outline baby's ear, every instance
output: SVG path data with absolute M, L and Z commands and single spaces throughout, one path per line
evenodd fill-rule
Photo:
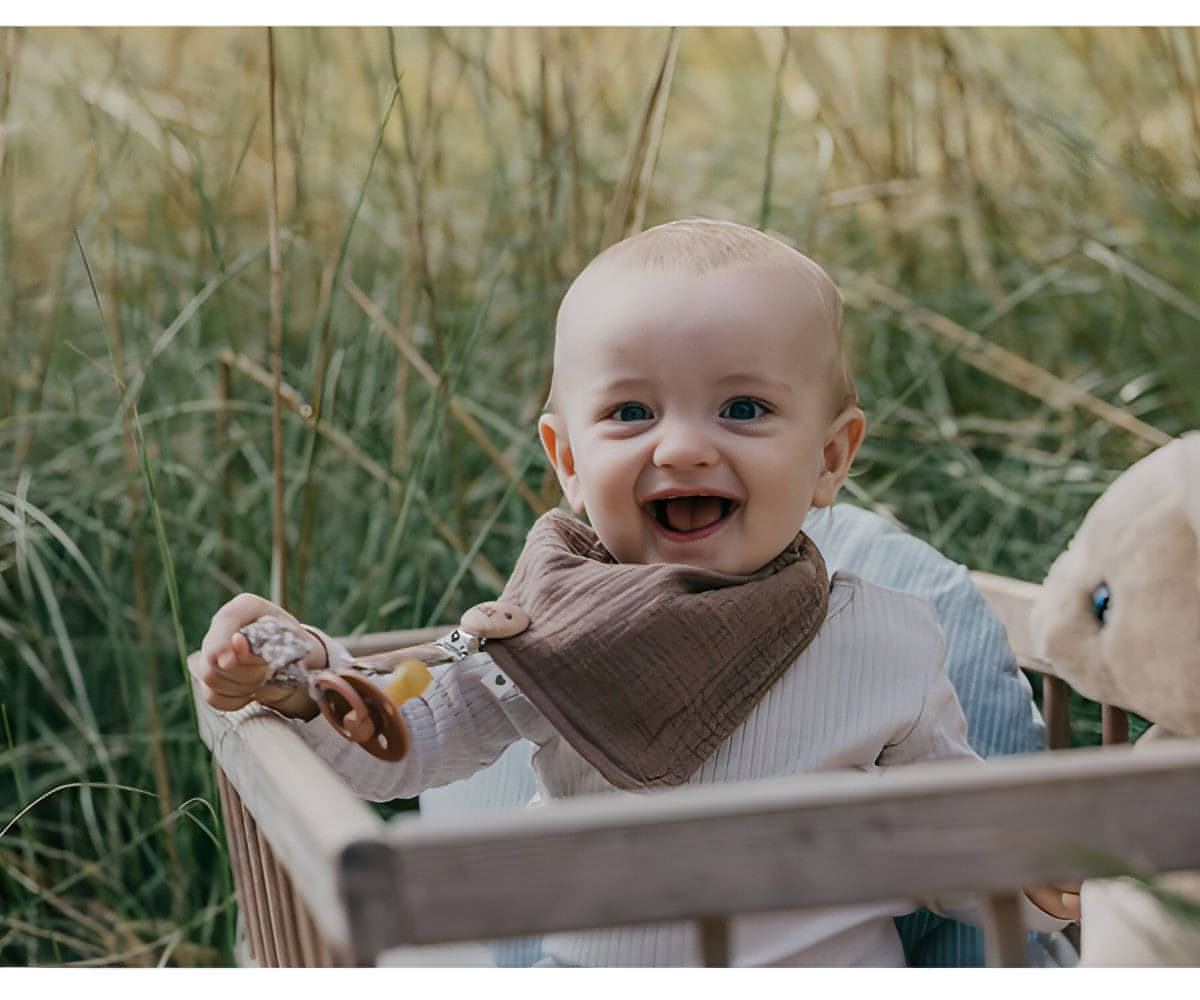
M 540 417 L 538 427 L 539 435 L 547 456 L 554 470 L 569 505 L 577 515 L 583 512 L 582 495 L 564 419 L 557 413 L 546 413 Z
M 865 434 L 865 413 L 855 405 L 841 412 L 831 423 L 822 449 L 821 467 L 815 487 L 812 502 L 813 507 L 827 507 L 833 504 L 838 490 L 848 475 L 852 462 Z

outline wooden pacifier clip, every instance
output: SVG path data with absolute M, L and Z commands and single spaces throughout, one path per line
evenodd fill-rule
M 422 694 L 433 679 L 429 668 L 460 660 L 482 649 L 489 639 L 509 638 L 529 627 L 529 616 L 511 602 L 491 601 L 474 606 L 463 615 L 459 626 L 433 642 L 356 658 L 351 669 L 306 670 L 302 663 L 309 646 L 294 630 L 294 626 L 274 616 L 263 616 L 241 630 L 253 652 L 267 661 L 270 672 L 266 683 L 280 687 L 304 687 L 324 718 L 342 737 L 357 744 L 376 758 L 394 763 L 408 755 L 409 734 L 398 709 L 403 703 Z M 315 630 L 306 630 L 324 646 L 324 639 Z M 370 678 L 388 675 L 382 685 Z

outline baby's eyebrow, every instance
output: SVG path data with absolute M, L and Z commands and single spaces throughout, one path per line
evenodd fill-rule
M 598 396 L 609 396 L 628 393 L 633 394 L 647 390 L 651 385 L 651 380 L 643 376 L 625 376 L 598 380 L 589 385 L 587 391 Z
M 759 372 L 733 372 L 722 376 L 717 381 L 717 385 L 738 388 L 753 388 L 778 393 L 793 392 L 793 387 L 790 382 L 765 375 Z

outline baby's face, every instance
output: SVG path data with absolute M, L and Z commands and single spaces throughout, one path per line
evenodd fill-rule
M 737 574 L 751 573 L 778 555 L 796 535 L 810 507 L 831 504 L 862 433 L 862 413 L 855 408 L 832 417 L 837 347 L 801 283 L 780 263 L 729 266 L 703 275 L 610 267 L 592 271 L 572 288 L 560 316 L 555 362 L 555 408 L 541 420 L 541 435 L 572 509 L 585 513 L 607 548 L 622 563 L 684 563 Z

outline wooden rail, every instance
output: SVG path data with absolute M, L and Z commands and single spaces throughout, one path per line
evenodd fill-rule
M 1041 675 L 1043 700 L 1042 711 L 1046 727 L 1048 748 L 1052 750 L 1064 749 L 1070 745 L 1070 689 L 1066 681 L 1056 675 L 1054 665 L 1036 655 L 1029 627 L 1029 612 L 1041 585 L 974 570 L 971 577 L 976 586 L 987 599 L 992 610 L 1004 625 L 1010 645 L 1020 668 Z M 1128 715 L 1117 706 L 1102 705 L 1102 741 L 1105 745 L 1129 742 Z
M 438 820 L 407 815 L 385 823 L 347 788 L 282 719 L 256 708 L 223 715 L 199 703 L 202 736 L 214 754 L 242 918 L 252 958 L 258 965 L 370 965 L 389 948 L 682 918 L 698 920 L 708 964 L 726 964 L 728 915 L 813 905 L 843 904 L 971 891 L 988 898 L 987 947 L 991 964 L 1020 964 L 1024 937 L 1015 912 L 1016 886 L 1111 873 L 1124 866 L 1148 873 L 1200 866 L 1200 741 L 1169 741 L 1130 753 L 1129 747 L 1094 748 L 975 762 L 953 761 L 915 765 L 879 777 L 845 772 L 680 789 L 645 796 L 580 798 L 535 810 Z M 1031 658 L 1025 621 L 1036 586 L 976 574 L 976 580 L 1006 626 L 1019 663 L 1053 677 L 1050 667 Z M 385 648 L 428 637 L 424 632 L 387 634 Z M 358 653 L 379 647 L 380 639 L 355 640 Z

